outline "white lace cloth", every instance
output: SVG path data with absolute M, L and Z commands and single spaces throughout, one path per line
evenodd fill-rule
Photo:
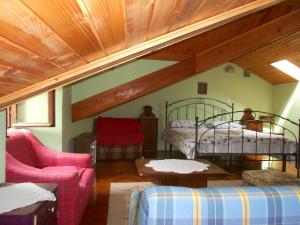
M 56 199 L 53 193 L 50 192 L 32 183 L 21 183 L 17 184 L 14 184 L 9 186 L 1 187 L 0 190 L 0 214 L 6 212 L 8 212 L 12 210 L 30 205 L 40 201 L 55 201 Z
M 167 159 L 163 160 L 152 160 L 147 164 L 144 166 L 148 167 L 152 167 L 155 171 L 162 172 L 173 172 L 182 174 L 186 174 L 194 172 L 200 172 L 206 170 L 208 170 L 208 164 L 203 163 L 193 160 L 184 160 L 170 159 Z

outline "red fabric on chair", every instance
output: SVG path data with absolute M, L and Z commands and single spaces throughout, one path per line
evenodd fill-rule
M 92 164 L 91 156 L 88 154 L 81 154 L 57 152 L 47 148 L 29 131 L 25 130 L 8 130 L 7 134 L 6 169 L 6 182 L 12 183 L 25 182 L 48 183 L 58 183 L 58 225 L 78 225 L 85 208 L 90 198 L 95 177 L 94 170 L 91 168 Z
M 110 146 L 117 145 L 130 145 L 134 144 L 143 143 L 144 139 L 142 132 L 142 128 L 140 123 L 138 119 L 132 118 L 98 118 L 96 122 L 96 132 L 97 144 L 100 145 Z

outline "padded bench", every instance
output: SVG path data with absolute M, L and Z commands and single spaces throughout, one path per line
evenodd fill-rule
M 96 129 L 97 151 L 97 159 L 103 160 L 110 159 L 136 159 L 142 157 L 142 144 L 144 141 L 144 137 L 142 133 L 142 128 L 140 123 L 138 119 L 134 118 L 104 118 L 98 117 L 96 123 Z
M 255 186 L 266 186 L 285 185 L 300 185 L 300 179 L 292 175 L 285 172 L 278 171 L 272 170 L 245 170 L 247 171 L 243 171 L 242 176 L 243 181 L 248 184 Z

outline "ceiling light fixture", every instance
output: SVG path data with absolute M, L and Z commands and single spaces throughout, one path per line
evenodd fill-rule
M 300 81 L 300 68 L 294 64 L 287 60 L 281 60 L 270 64 L 274 67 L 278 69 L 283 72 L 299 81 Z

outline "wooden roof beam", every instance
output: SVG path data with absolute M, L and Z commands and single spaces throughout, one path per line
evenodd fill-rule
M 195 74 L 195 70 L 194 57 L 192 57 L 175 64 L 132 81 L 111 89 L 78 102 L 72 104 L 72 120 L 73 122 L 89 117 L 93 116 L 117 106 L 128 102 L 153 92 L 187 78 Z
M 17 102 L 43 92 L 48 91 L 60 86 L 66 85 L 71 83 L 96 74 L 100 72 L 150 53 L 154 51 L 189 38 L 237 19 L 250 14 L 274 5 L 286 1 L 284 0 L 259 0 L 245 4 L 240 7 L 235 8 L 206 19 L 158 37 L 137 45 L 113 54 L 87 64 L 63 73 L 30 86 L 0 98 L 0 109 Z

